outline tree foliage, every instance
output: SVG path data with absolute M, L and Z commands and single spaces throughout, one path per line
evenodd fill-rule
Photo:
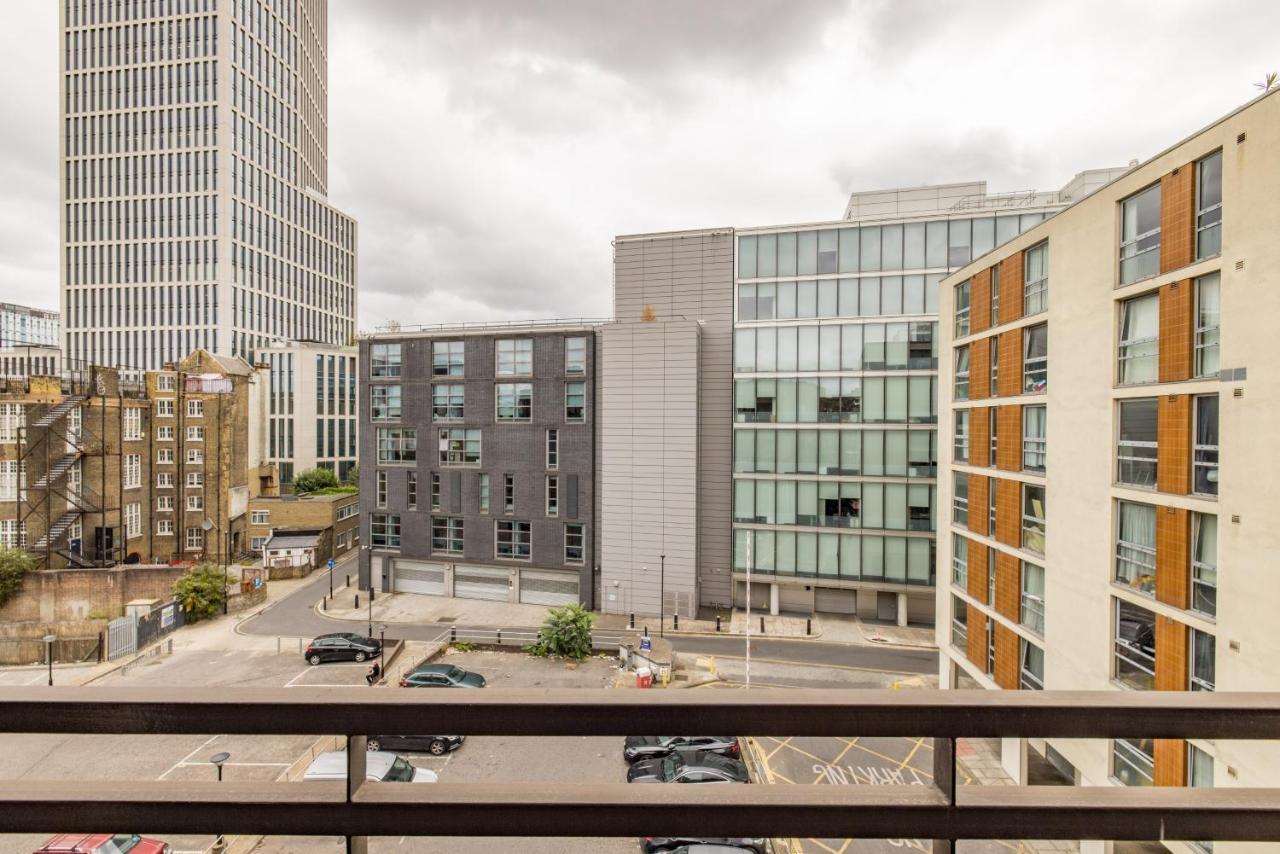
M 21 588 L 25 574 L 33 570 L 35 566 L 35 557 L 22 550 L 14 548 L 0 548 L 0 605 L 4 604 L 9 598 Z
M 579 604 L 575 604 L 551 608 L 539 632 L 538 640 L 528 649 L 531 654 L 545 656 L 550 655 L 567 657 L 579 660 L 590 656 L 592 651 L 591 632 L 594 616 Z
M 174 583 L 174 595 L 186 614 L 186 622 L 191 623 L 214 616 L 222 610 L 226 597 L 223 568 L 209 563 L 203 563 L 194 567 Z
M 358 485 L 359 481 L 359 464 L 350 467 L 344 483 L 350 485 Z
M 293 481 L 293 493 L 298 494 L 309 494 L 325 489 L 337 487 L 339 485 L 335 474 L 332 470 L 323 468 L 312 468 L 296 474 Z

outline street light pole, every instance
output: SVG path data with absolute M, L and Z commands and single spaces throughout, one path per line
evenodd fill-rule
M 226 533 L 226 547 L 224 565 L 224 615 L 228 614 L 229 604 L 229 597 L 225 591 L 229 583 L 229 565 L 231 558 L 231 548 L 232 534 L 229 523 Z
M 664 603 L 665 595 L 664 591 L 665 585 L 665 554 L 660 554 L 660 616 L 659 621 L 660 637 L 664 637 Z
M 43 637 L 47 647 L 48 671 L 48 686 L 53 687 L 53 644 L 57 639 L 56 635 L 49 634 Z
M 373 632 L 372 616 L 373 596 L 372 580 L 370 584 L 368 603 L 368 637 L 372 638 Z
M 746 577 L 745 664 L 745 687 L 750 689 L 750 665 L 752 620 L 751 619 L 751 593 L 754 533 L 750 531 L 746 539 L 746 553 L 745 558 L 747 575 Z

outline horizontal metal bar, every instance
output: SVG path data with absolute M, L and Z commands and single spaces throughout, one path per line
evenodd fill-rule
M 0 732 L 83 733 L 180 733 L 361 735 L 370 732 L 451 732 L 467 735 L 616 735 L 705 730 L 769 736 L 879 736 L 996 737 L 1280 739 L 1280 693 L 1100 691 L 1092 692 L 945 690 L 761 690 L 723 692 L 587 690 L 369 690 L 355 687 L 268 689 L 74 688 L 0 688 Z
M 337 836 L 341 835 L 606 837 L 652 835 L 750 836 L 815 836 L 821 838 L 1056 839 L 1194 839 L 1280 841 L 1280 789 L 1240 789 L 1016 787 L 960 787 L 958 804 L 951 806 L 930 786 L 749 785 L 737 786 L 513 784 L 366 784 L 352 803 L 344 803 L 342 783 L 229 784 L 144 782 L 107 790 L 99 783 L 34 783 L 22 781 L 0 783 L 0 833 L 87 831 L 101 827 L 144 827 L 150 832 Z

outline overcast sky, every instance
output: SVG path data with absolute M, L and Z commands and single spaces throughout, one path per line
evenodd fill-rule
M 849 191 L 986 178 L 992 191 L 1057 188 L 1080 170 L 1146 158 L 1257 94 L 1253 84 L 1280 64 L 1280 5 L 1270 0 L 1088 0 L 933 2 L 929 0 L 629 0 L 330 0 L 330 200 L 360 220 L 360 328 L 368 330 L 390 318 L 415 322 L 610 315 L 611 239 L 616 234 L 710 226 L 769 224 L 839 218 Z M 57 308 L 57 0 L 4 0 L 0 47 L 0 299 Z

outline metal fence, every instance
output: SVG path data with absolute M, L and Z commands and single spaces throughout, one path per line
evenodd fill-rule
M 500 627 L 494 628 L 480 627 L 452 626 L 435 639 L 440 642 L 447 643 L 463 642 L 486 646 L 507 646 L 523 648 L 534 644 L 539 636 L 539 629 L 534 627 Z M 593 648 L 615 651 L 626 632 L 619 631 L 596 631 L 591 634 Z
M 140 617 L 137 622 L 137 634 L 136 643 L 139 648 L 144 647 L 185 625 L 185 612 L 179 603 L 175 600 L 167 603 Z
M 108 626 L 107 660 L 115 660 L 135 652 L 137 648 L 137 622 L 133 616 L 126 615 L 111 621 Z

